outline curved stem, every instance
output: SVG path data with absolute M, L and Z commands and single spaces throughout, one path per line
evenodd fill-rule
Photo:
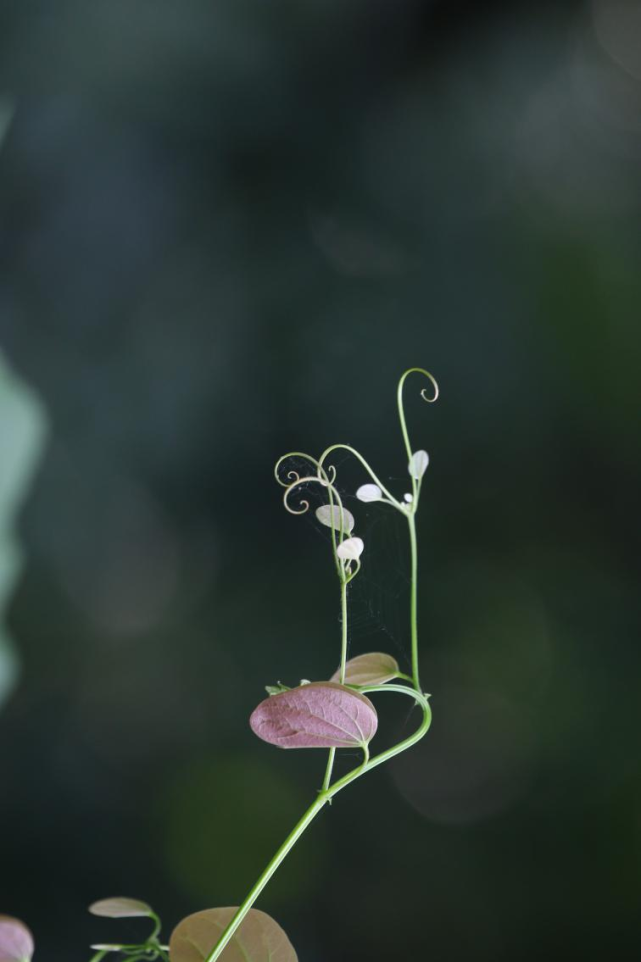
M 304 499 L 300 501 L 300 506 L 298 510 L 291 507 L 289 503 L 290 494 L 298 487 L 303 484 L 310 483 L 319 484 L 328 490 L 332 522 L 334 520 L 334 498 L 336 499 L 340 520 L 340 541 L 344 540 L 344 535 L 348 533 L 344 526 L 345 515 L 341 498 L 337 490 L 329 479 L 323 467 L 319 465 L 318 474 L 301 477 L 294 472 L 296 479 L 286 486 L 283 496 L 283 503 L 285 508 L 290 514 L 299 515 L 305 514 L 309 509 L 309 502 Z M 346 578 L 345 564 L 337 553 L 337 528 L 331 523 L 331 539 L 334 561 L 339 579 L 344 582 Z
M 318 470 L 318 461 L 312 456 L 304 452 L 293 451 L 287 453 L 279 458 L 274 467 L 274 476 L 277 482 L 283 487 L 289 487 L 292 481 L 300 477 L 299 473 L 294 470 L 290 470 L 287 475 L 288 481 L 282 481 L 279 472 L 280 466 L 286 461 L 291 458 L 300 458 L 307 461 L 311 464 Z
M 393 691 L 411 696 L 423 709 L 423 720 L 418 729 L 410 736 L 391 748 L 370 759 L 366 749 L 363 763 L 325 790 L 320 792 L 317 798 L 287 837 L 245 899 L 204 962 L 215 962 L 229 943 L 254 903 L 282 862 L 304 832 L 326 804 L 340 791 L 367 772 L 409 748 L 422 738 L 428 730 L 431 722 L 431 710 L 427 698 L 419 691 L 415 691 L 404 686 L 388 684 L 377 686 L 365 686 L 359 690 L 366 692 Z
M 439 395 L 439 390 L 438 385 L 434 377 L 429 372 L 422 368 L 414 367 L 404 372 L 399 381 L 397 391 L 397 402 L 400 425 L 409 461 L 413 453 L 408 434 L 404 410 L 403 391 L 405 382 L 408 376 L 413 373 L 420 373 L 429 379 L 434 389 L 434 395 L 430 398 L 426 396 L 425 389 L 421 390 L 421 395 L 426 402 L 431 403 L 435 402 Z
M 148 918 L 153 922 L 154 926 L 153 930 L 148 939 L 149 943 L 157 940 L 161 930 L 162 926 L 161 920 L 158 915 L 154 912 L 150 912 Z
M 345 517 L 341 498 L 334 486 L 328 480 L 324 482 L 328 488 L 330 508 L 332 523 L 334 520 L 334 505 L 333 496 L 335 492 L 337 498 L 340 522 L 340 531 L 337 539 L 337 532 L 333 522 L 331 529 L 332 548 L 334 560 L 338 576 L 344 586 L 346 577 L 345 568 L 345 562 L 339 557 L 337 552 L 338 546 L 344 539 L 345 533 L 344 529 Z M 322 472 L 323 477 L 327 478 L 327 474 L 319 463 L 318 468 L 319 477 Z M 335 471 L 333 477 L 336 477 Z
M 328 795 L 332 797 L 357 778 L 376 767 L 413 746 L 426 734 L 429 729 L 432 717 L 431 710 L 427 697 L 420 692 L 405 686 L 389 684 L 374 686 L 364 686 L 357 689 L 362 693 L 385 692 L 392 692 L 401 693 L 413 698 L 423 710 L 423 719 L 418 729 L 410 736 L 383 752 L 368 760 L 367 764 L 354 770 L 332 785 L 328 791 Z
M 400 510 L 404 510 L 401 504 L 389 491 L 367 462 L 357 450 L 348 445 L 339 443 L 330 446 L 322 453 L 318 461 L 319 468 L 323 470 L 325 460 L 330 454 L 336 450 L 345 450 L 352 454 L 363 466 L 373 481 L 381 490 L 395 507 Z

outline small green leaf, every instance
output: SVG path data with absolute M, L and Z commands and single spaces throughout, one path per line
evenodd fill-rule
M 97 916 L 113 918 L 142 917 L 146 917 L 153 916 L 153 911 L 149 905 L 142 901 L 125 897 L 114 897 L 93 902 L 89 907 L 89 912 Z
M 298 957 L 285 932 L 270 916 L 262 911 L 251 909 L 220 957 L 220 962 L 298 962 Z M 237 910 L 234 906 L 201 911 L 193 914 L 182 920 L 172 933 L 170 940 L 170 962 L 204 962 Z
M 399 676 L 400 670 L 398 663 L 392 656 L 378 652 L 374 652 L 357 656 L 347 662 L 344 683 L 348 685 L 376 685 L 383 684 Z M 334 682 L 340 682 L 340 669 L 337 670 L 330 680 Z
M 271 696 L 278 694 L 282 692 L 290 690 L 290 687 L 279 682 L 275 685 L 269 685 L 265 686 L 266 692 Z

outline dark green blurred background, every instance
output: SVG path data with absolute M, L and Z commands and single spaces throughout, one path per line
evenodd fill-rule
M 170 927 L 190 910 L 237 903 L 320 786 L 322 753 L 283 753 L 254 739 L 246 722 L 267 683 L 328 677 L 336 666 L 339 631 L 336 588 L 327 541 L 311 521 L 287 516 L 271 473 L 276 456 L 291 448 L 317 452 L 338 439 L 356 445 L 401 494 L 408 476 L 394 409 L 395 381 L 406 366 L 425 365 L 440 379 L 442 400 L 427 408 L 408 383 L 408 412 L 414 444 L 431 452 L 420 519 L 422 671 L 434 710 L 433 729 L 421 746 L 340 796 L 315 824 L 259 903 L 285 926 L 303 962 L 415 959 L 528 962 L 558 954 L 584 959 L 631 958 L 640 950 L 641 804 L 638 608 L 639 356 L 641 172 L 641 7 L 636 2 L 418 2 L 414 0 L 69 0 L 0 6 L 0 97 L 11 122 L 0 150 L 0 336 L 5 358 L 46 405 L 50 435 L 18 522 L 27 560 L 7 620 L 21 663 L 20 681 L 0 709 L 0 908 L 29 922 L 49 962 L 87 959 L 89 942 L 135 937 L 140 927 L 89 918 L 84 906 L 98 897 L 124 893 L 151 901 Z M 406 554 L 398 519 L 348 498 L 368 547 L 354 597 L 351 653 L 387 649 L 407 666 Z M 383 743 L 414 720 L 390 697 L 379 698 Z M 348 494 L 366 479 L 357 467 L 338 458 L 339 476 Z

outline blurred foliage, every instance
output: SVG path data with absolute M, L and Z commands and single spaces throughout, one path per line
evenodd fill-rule
M 208 904 L 210 859 L 223 821 L 225 845 L 210 882 L 217 892 L 254 883 L 255 851 L 268 849 L 300 797 L 306 805 L 322 778 L 321 756 L 302 757 L 253 743 L 247 720 L 268 684 L 329 677 L 338 663 L 337 599 L 327 542 L 312 521 L 286 516 L 270 470 L 282 451 L 353 442 L 392 485 L 407 475 L 394 409 L 394 385 L 407 366 L 426 365 L 438 378 L 443 396 L 431 409 L 407 393 L 413 443 L 431 454 L 420 521 L 423 672 L 435 718 L 426 742 L 372 781 L 337 800 L 303 842 L 311 868 L 285 862 L 272 909 L 306 962 L 410 957 L 489 962 L 571 953 L 587 961 L 638 954 L 641 839 L 638 489 L 641 471 L 639 386 L 641 81 L 634 5 L 617 1 L 265 0 L 94 2 L 5 4 L 0 11 L 0 88 L 16 108 L 0 154 L 0 339 L 12 366 L 46 403 L 52 438 L 20 519 L 28 562 L 7 615 L 24 664 L 23 681 L 0 715 L 2 862 L 0 908 L 29 922 L 50 962 L 66 962 L 101 935 L 83 907 L 104 893 L 126 891 L 156 905 L 167 925 Z M 406 550 L 396 520 L 350 497 L 365 479 L 356 466 L 338 458 L 339 479 L 368 548 L 355 591 L 350 653 L 387 650 L 407 669 Z M 381 699 L 380 741 L 407 716 Z M 1 428 L 1 475 L 5 475 L 11 437 Z M 265 765 L 270 773 L 262 812 L 255 809 Z M 211 812 L 212 836 L 197 842 Z
M 16 528 L 17 517 L 27 494 L 35 469 L 41 457 L 46 435 L 46 418 L 41 404 L 34 393 L 12 373 L 0 354 L 0 436 L 2 448 L 2 469 L 0 473 L 0 705 L 15 685 L 18 667 L 17 655 L 5 623 L 6 611 L 24 562 L 23 552 L 20 546 Z
M 0 99 L 0 147 L 9 129 L 14 110 L 14 105 L 9 99 Z

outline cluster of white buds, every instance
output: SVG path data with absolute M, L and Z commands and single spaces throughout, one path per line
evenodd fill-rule
M 403 510 L 408 511 L 415 501 L 415 496 L 412 492 L 405 493 L 401 504 L 387 497 L 379 485 L 374 483 L 366 483 L 359 487 L 355 494 L 359 501 L 366 503 L 381 502 L 390 504 Z M 416 484 L 420 485 L 422 478 L 426 471 L 429 463 L 429 454 L 424 450 L 418 450 L 412 456 L 408 464 L 408 473 Z
M 275 468 L 276 480 L 286 489 L 283 498 L 285 506 L 291 514 L 303 514 L 310 508 L 309 501 L 301 499 L 298 508 L 292 506 L 289 502 L 290 495 L 304 484 L 316 483 L 329 492 L 330 502 L 320 506 L 315 512 L 317 520 L 322 524 L 332 529 L 333 547 L 339 575 L 345 584 L 357 574 L 360 568 L 360 560 L 365 544 L 361 538 L 354 535 L 354 517 L 343 505 L 339 494 L 334 485 L 337 471 L 333 465 L 326 466 L 327 458 L 338 449 L 350 452 L 366 470 L 371 480 L 360 486 L 356 492 L 357 499 L 364 503 L 380 502 L 390 505 L 404 515 L 412 527 L 419 504 L 422 480 L 429 463 L 428 453 L 424 450 L 413 451 L 407 430 L 403 401 L 403 388 L 406 378 L 414 372 L 426 376 L 433 386 L 433 396 L 429 396 L 424 388 L 421 392 L 422 398 L 430 404 L 438 398 L 438 385 L 430 373 L 421 368 L 410 368 L 400 379 L 397 392 L 398 411 L 403 438 L 408 459 L 408 471 L 411 481 L 411 490 L 398 499 L 384 484 L 357 450 L 346 444 L 330 445 L 317 459 L 301 452 L 290 452 L 279 459 Z M 309 473 L 303 476 L 293 468 L 286 473 L 286 477 L 281 477 L 280 468 L 289 458 L 300 458 L 312 467 Z
M 336 504 L 325 504 L 316 509 L 316 517 L 324 525 L 340 532 L 341 537 L 347 535 L 338 545 L 336 549 L 337 557 L 345 562 L 358 562 L 364 549 L 364 543 L 361 538 L 353 535 L 355 521 L 353 515 L 345 508 Z M 405 512 L 412 511 L 416 502 L 415 494 L 410 492 L 404 494 L 402 503 L 396 502 L 386 497 L 381 487 L 375 483 L 365 483 L 356 492 L 357 499 L 365 503 L 382 502 L 390 504 Z M 429 464 L 429 456 L 425 450 L 418 450 L 412 456 L 408 464 L 408 472 L 414 483 L 415 491 L 420 484 Z

